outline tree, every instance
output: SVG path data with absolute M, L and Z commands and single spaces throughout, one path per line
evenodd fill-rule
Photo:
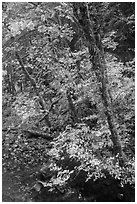
M 9 154 L 15 149 L 22 146 L 22 139 L 25 143 L 28 138 L 27 144 L 28 150 L 20 154 L 24 157 L 29 152 L 29 159 L 32 155 L 37 153 L 34 143 L 32 143 L 33 149 L 30 148 L 30 141 L 34 138 L 39 147 L 38 149 L 40 160 L 46 166 L 42 172 L 37 189 L 40 197 L 41 186 L 44 193 L 50 190 L 56 191 L 62 194 L 68 190 L 75 189 L 78 193 L 82 202 L 87 194 L 90 201 L 111 200 L 130 201 L 126 198 L 125 186 L 129 185 L 131 189 L 134 184 L 134 136 L 135 132 L 134 128 L 135 124 L 134 101 L 134 80 L 135 67 L 134 52 L 134 3 L 106 2 L 76 2 L 72 3 L 60 2 L 4 2 L 2 6 L 3 12 L 3 82 L 3 106 L 4 124 L 7 128 L 6 137 L 10 137 L 10 130 L 15 126 L 22 131 L 22 135 L 29 137 L 19 137 L 13 143 L 20 144 L 9 148 Z M 53 139 L 52 143 L 48 147 L 52 149 L 42 153 L 39 152 L 42 138 L 49 140 Z M 102 189 L 105 185 L 105 193 L 99 190 L 93 193 L 93 189 Z M 19 158 L 18 153 L 14 151 L 15 158 Z M 49 166 L 46 164 L 47 160 L 47 153 L 48 151 Z M 7 144 L 9 140 L 5 140 L 3 144 Z M 16 165 L 20 163 L 15 160 Z M 13 144 L 11 143 L 5 149 Z M 110 193 L 110 187 L 113 189 Z M 37 165 L 40 163 L 36 160 Z M 115 185 L 112 187 L 111 182 Z M 43 145 L 45 149 L 45 142 Z
M 97 19 L 97 10 L 94 4 L 78 3 L 73 3 L 73 8 L 74 14 L 78 21 L 85 35 L 86 39 L 88 43 L 88 47 L 91 58 L 91 60 L 93 68 L 92 68 L 96 75 L 98 84 L 99 84 L 100 93 L 105 110 L 105 112 L 107 120 L 111 134 L 111 138 L 113 142 L 114 146 L 114 151 L 116 155 L 119 154 L 119 158 L 121 163 L 121 166 L 124 161 L 126 161 L 126 157 L 122 149 L 119 136 L 117 131 L 116 124 L 116 119 L 113 110 L 111 102 L 111 98 L 112 98 L 108 85 L 107 72 L 107 66 L 106 64 L 104 50 L 102 45 L 102 41 L 100 33 L 100 25 L 98 21 L 93 19 Z

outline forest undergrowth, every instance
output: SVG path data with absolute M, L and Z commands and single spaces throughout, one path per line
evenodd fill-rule
M 2 131 L 2 155 L 3 201 L 21 201 L 32 202 L 62 201 L 119 202 L 134 202 L 135 198 L 135 2 L 2 2 L 2 9 Z

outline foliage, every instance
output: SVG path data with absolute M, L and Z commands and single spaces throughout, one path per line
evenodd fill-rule
M 108 4 L 107 5 L 108 9 L 105 15 L 105 19 L 104 28 L 103 28 L 106 33 L 107 38 L 110 38 L 109 43 L 110 44 L 112 44 L 116 46 L 108 46 L 107 44 L 106 50 L 115 55 L 124 63 L 134 59 L 135 55 L 134 54 L 135 43 L 134 45 L 135 35 L 135 20 L 134 22 L 135 16 L 135 3 L 133 2 L 128 2 L 127 4 L 121 3 L 117 3 L 113 2 Z M 109 34 L 108 36 L 108 32 L 109 30 Z
M 86 183 L 89 179 L 93 179 L 94 181 L 103 177 L 107 178 L 107 174 L 109 174 L 116 179 L 120 181 L 122 186 L 123 185 L 128 183 L 133 184 L 134 182 L 134 158 L 129 161 L 125 167 L 120 167 L 118 162 L 113 155 L 112 148 L 112 144 L 109 140 L 109 136 L 110 132 L 108 130 L 106 126 L 100 127 L 99 131 L 90 131 L 88 127 L 83 124 L 79 124 L 77 128 L 75 129 L 68 126 L 65 131 L 56 138 L 53 143 L 53 147 L 50 151 L 49 154 L 53 160 L 50 166 L 51 170 L 58 172 L 56 177 L 52 179 L 53 184 L 60 185 L 65 184 L 69 180 L 73 182 L 74 177 L 82 171 L 86 171 L 85 181 Z
M 74 15 L 72 3 L 50 2 L 3 2 L 2 7 L 3 57 L 2 87 L 3 93 L 2 97 L 3 119 L 3 162 L 4 174 L 8 171 L 14 172 L 15 174 L 25 167 L 29 170 L 33 169 L 35 174 L 35 167 L 40 169 L 42 164 L 44 166 L 43 177 L 49 173 L 49 178 L 44 180 L 39 179 L 39 183 L 49 192 L 53 190 L 61 192 L 72 193 L 74 188 L 79 190 L 78 197 L 84 198 L 80 193 L 89 187 L 94 192 L 93 188 L 99 181 L 99 187 L 103 183 L 112 180 L 112 184 L 120 185 L 120 188 L 125 189 L 125 186 L 134 186 L 135 120 L 135 67 L 134 50 L 135 32 L 134 27 L 135 21 L 134 6 L 134 2 L 88 2 L 88 15 L 93 21 L 94 33 L 100 31 L 96 37 L 100 38 L 104 51 L 104 56 L 106 63 L 106 69 L 108 80 L 107 84 L 109 91 L 112 95 L 111 102 L 116 120 L 114 124 L 117 128 L 120 139 L 121 145 L 128 159 L 125 166 L 121 167 L 114 153 L 114 148 L 101 97 L 98 81 L 94 71 L 94 66 L 88 49 L 89 45 L 80 24 Z M 54 139 L 52 143 L 48 146 L 43 139 L 28 139 L 22 134 L 22 129 L 40 130 L 51 135 Z M 28 78 L 24 73 L 16 56 L 15 51 L 18 53 L 26 70 L 30 76 L 36 82 L 33 87 Z M 42 108 L 40 97 L 42 98 L 45 104 L 45 109 Z M 50 127 L 46 124 L 45 114 L 50 122 Z M 91 199 L 88 193 L 89 201 L 96 201 L 96 198 Z M 39 95 L 35 93 L 35 88 L 37 88 Z M 47 156 L 50 161 L 49 166 L 47 163 Z M 32 176 L 32 183 L 36 178 Z M 114 192 L 118 190 L 114 188 Z

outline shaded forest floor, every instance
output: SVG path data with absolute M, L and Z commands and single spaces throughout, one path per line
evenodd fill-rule
M 31 201 L 32 196 L 30 190 L 33 186 L 36 181 L 37 175 L 38 172 L 44 163 L 47 162 L 46 151 L 47 151 L 46 146 L 48 146 L 43 138 L 39 138 L 35 139 L 35 138 L 30 139 L 26 138 L 26 136 L 22 134 L 20 124 L 22 124 L 20 119 L 12 108 L 11 103 L 7 103 L 10 104 L 3 107 L 3 116 L 2 123 L 3 121 L 2 130 L 2 198 L 3 202 L 22 202 Z
M 29 170 L 27 171 L 23 170 L 19 172 L 20 171 L 14 170 L 12 173 L 10 170 L 4 173 L 3 173 L 2 177 L 2 181 L 3 191 L 2 198 L 3 202 L 22 202 L 29 201 L 30 197 L 29 199 L 30 195 L 28 194 L 27 187 L 25 186 L 29 186 L 32 185 L 33 179 L 32 180 L 31 175 Z M 30 169 L 31 171 L 31 168 Z
M 37 174 L 41 167 L 44 162 L 44 154 L 45 156 L 45 162 L 47 161 L 46 154 L 46 146 L 42 140 L 37 139 L 37 140 L 33 139 L 28 141 L 24 138 L 18 136 L 14 137 L 14 141 L 12 141 L 11 137 L 13 133 L 12 134 L 7 136 L 3 134 L 3 158 L 2 179 L 2 186 L 3 194 L 2 196 L 3 202 L 22 202 L 31 201 L 31 198 L 32 199 L 30 190 L 36 181 Z M 9 139 L 11 141 L 8 143 Z
M 2 150 L 3 155 L 2 182 L 2 201 L 5 202 L 41 202 L 46 201 L 44 202 L 61 201 L 80 201 L 76 192 L 71 191 L 63 195 L 58 192 L 50 193 L 45 191 L 44 193 L 38 190 L 40 189 L 33 190 L 34 186 L 37 184 L 38 176 L 40 170 L 45 163 L 47 163 L 48 159 L 46 152 L 49 151 L 49 141 L 47 144 L 44 139 L 27 139 L 19 136 L 19 132 L 17 135 L 14 131 L 14 141 L 12 141 L 12 134 L 7 136 L 3 133 L 3 152 Z

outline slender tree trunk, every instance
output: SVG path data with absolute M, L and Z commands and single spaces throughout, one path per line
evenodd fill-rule
M 13 71 L 12 68 L 13 70 L 12 66 L 8 66 L 7 69 L 8 76 L 8 80 L 9 88 L 8 87 L 10 94 L 14 95 L 16 92 L 15 86 L 14 83 Z
M 15 83 L 14 85 L 15 82 L 14 81 L 13 68 L 14 67 L 10 66 L 10 73 L 11 87 L 12 93 L 13 95 L 16 94 Z
M 7 79 L 8 83 L 8 93 L 12 94 L 11 85 L 10 80 L 10 76 L 8 72 L 8 78 L 7 76 L 8 81 Z
M 111 105 L 112 99 L 111 94 L 110 94 L 108 86 L 107 72 L 105 59 L 103 47 L 101 41 L 99 26 L 98 24 L 97 26 L 98 21 L 94 22 L 92 18 L 92 12 L 90 17 L 89 15 L 88 7 L 87 3 L 84 3 L 76 2 L 74 3 L 73 4 L 73 9 L 74 15 L 78 21 L 79 24 L 83 31 L 85 36 L 88 43 L 88 47 L 92 64 L 93 69 L 96 75 L 96 76 L 99 86 L 101 96 L 104 107 L 107 120 L 111 134 L 111 138 L 112 142 L 113 142 L 115 155 L 119 154 L 119 160 L 121 165 L 123 165 L 126 160 L 127 160 L 121 146 L 120 137 L 117 130 L 116 125 L 116 120 L 115 116 L 113 112 L 112 103 Z M 94 10 L 95 12 L 95 7 Z
M 69 87 L 66 93 L 67 99 L 68 99 L 69 107 L 70 112 L 71 110 L 71 115 L 74 123 L 78 122 L 78 117 L 77 112 L 74 105 L 71 97 L 70 89 Z

